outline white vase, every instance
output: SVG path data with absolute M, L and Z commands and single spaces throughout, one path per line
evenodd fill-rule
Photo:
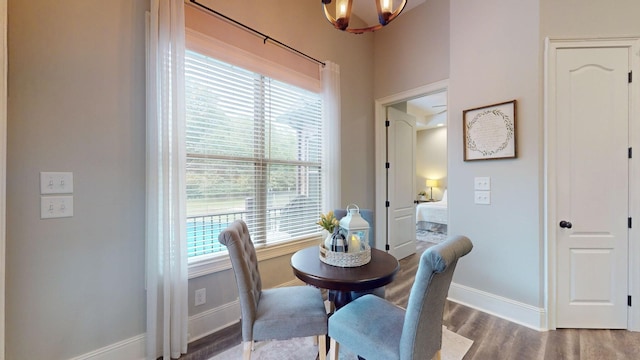
M 332 234 L 325 230 L 324 231 L 328 233 L 327 234 L 324 241 L 324 248 L 328 250 L 332 249 L 331 248 L 332 236 Z

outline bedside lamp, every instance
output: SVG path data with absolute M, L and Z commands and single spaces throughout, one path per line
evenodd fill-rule
M 426 179 L 426 188 L 427 186 L 430 190 L 430 201 L 433 201 L 432 192 L 432 188 L 438 186 L 438 180 L 430 179 Z

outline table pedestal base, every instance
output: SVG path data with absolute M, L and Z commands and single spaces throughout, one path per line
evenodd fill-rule
M 336 311 L 349 303 L 353 300 L 352 293 L 351 291 L 328 290 L 328 297 L 329 301 L 333 302 L 334 306 Z

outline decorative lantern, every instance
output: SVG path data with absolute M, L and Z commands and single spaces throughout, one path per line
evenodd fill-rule
M 340 220 L 339 224 L 341 232 L 346 235 L 346 241 L 348 245 L 348 252 L 358 252 L 364 249 L 364 245 L 369 243 L 369 231 L 370 227 L 368 222 L 361 217 L 358 206 L 354 204 L 347 205 L 347 214 Z M 352 206 L 355 208 L 350 208 Z

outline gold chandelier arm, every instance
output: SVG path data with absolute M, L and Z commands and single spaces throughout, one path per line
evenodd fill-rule
M 326 3 L 322 5 L 325 14 L 325 18 L 333 25 L 336 26 L 336 19 L 331 15 L 327 9 Z
M 391 22 L 393 20 L 402 12 L 406 5 L 407 1 L 408 0 L 403 0 L 401 4 L 396 10 L 397 11 L 393 12 L 387 21 L 387 24 Z
M 346 17 L 338 19 L 334 18 L 328 10 L 327 7 L 332 2 L 328 1 L 326 4 L 324 1 L 322 6 L 325 14 L 325 18 L 337 29 L 342 31 L 346 31 L 348 26 L 351 12 L 351 8 L 352 2 L 349 0 L 348 5 L 346 12 Z
M 348 9 L 346 18 L 338 20 L 331 15 L 327 8 L 327 5 L 333 2 L 330 0 L 328 1 L 323 1 L 323 8 L 325 17 L 336 29 L 355 34 L 361 34 L 367 32 L 377 31 L 391 22 L 402 12 L 406 5 L 407 0 L 403 0 L 396 10 L 390 13 L 384 14 L 383 13 L 379 0 L 375 0 L 377 9 L 379 24 L 373 25 L 369 27 L 361 28 L 348 28 L 349 19 L 351 11 L 351 0 L 348 1 Z

